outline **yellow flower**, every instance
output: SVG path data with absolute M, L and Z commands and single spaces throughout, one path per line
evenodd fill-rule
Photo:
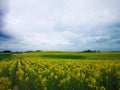
M 55 75 L 55 79 L 59 78 L 57 77 L 59 76 Z
M 41 83 L 44 87 L 46 85 L 46 81 L 47 81 L 45 77 L 43 79 L 42 77 Z
M 99 90 L 105 90 L 107 89 L 103 86 L 99 88 L 101 89 Z
M 54 72 L 51 72 L 50 77 L 53 77 L 54 76 Z
M 67 82 L 69 82 L 71 78 L 70 76 L 67 76 L 66 79 Z
M 0 90 L 4 90 L 5 88 L 5 86 L 4 85 L 0 85 Z
M 59 86 L 65 85 L 63 84 L 67 81 L 65 79 L 61 79 L 63 80 L 60 80 Z
M 47 87 L 44 87 L 44 90 L 47 90 Z
M 120 78 L 120 71 L 118 71 L 117 73 L 116 71 L 116 75 L 119 80 Z
M 28 75 L 25 79 L 26 83 L 29 79 L 29 78 Z

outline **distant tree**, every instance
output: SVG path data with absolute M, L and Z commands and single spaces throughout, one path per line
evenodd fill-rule
M 3 53 L 11 53 L 11 51 L 9 50 L 4 50 Z
M 37 50 L 34 52 L 41 52 L 43 50 Z
M 97 51 L 89 50 L 85 50 L 85 51 L 82 52 L 95 52 Z
M 29 51 L 25 51 L 28 52 L 35 52 L 31 50 L 27 50 Z
M 13 53 L 18 53 L 18 54 L 23 52 L 17 51 Z
M 92 52 L 92 50 L 87 50 L 87 52 Z
M 85 50 L 82 52 L 92 52 L 92 50 Z
M 82 52 L 101 52 L 98 50 L 99 51 L 93 50 L 85 50 Z
M 100 50 L 96 51 L 99 52 L 100 52 Z

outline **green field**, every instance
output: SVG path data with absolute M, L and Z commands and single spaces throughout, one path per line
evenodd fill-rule
M 24 52 L 22 53 L 0 53 L 0 90 L 120 90 L 120 52 Z

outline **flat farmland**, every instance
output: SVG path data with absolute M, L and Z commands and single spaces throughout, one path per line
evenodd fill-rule
M 21 53 L 0 53 L 0 90 L 119 90 L 120 88 L 120 52 L 25 52 Z

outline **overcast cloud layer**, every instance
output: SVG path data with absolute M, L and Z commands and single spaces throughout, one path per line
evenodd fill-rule
M 114 50 L 120 50 L 120 0 L 11 0 L 8 4 L 8 0 L 1 0 L 2 5 L 0 5 L 0 50 L 4 50 L 7 49 L 16 51 L 33 50 L 41 49 L 42 50 L 59 50 L 78 51 L 87 49 L 102 50 L 107 51 Z

